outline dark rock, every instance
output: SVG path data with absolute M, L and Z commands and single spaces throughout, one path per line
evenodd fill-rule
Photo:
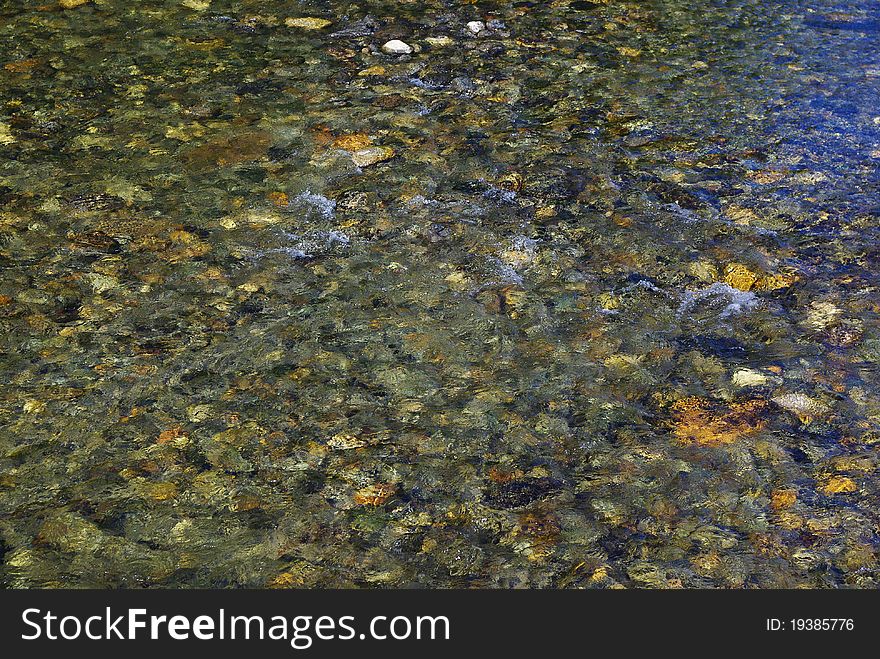
M 512 509 L 526 506 L 537 500 L 547 497 L 559 490 L 562 485 L 560 480 L 549 477 L 537 478 L 511 481 L 503 483 L 493 483 L 485 493 L 485 501 L 495 508 Z

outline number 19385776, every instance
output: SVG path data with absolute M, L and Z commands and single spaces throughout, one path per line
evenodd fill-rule
M 768 618 L 766 621 L 766 631 L 853 631 L 855 627 L 853 618 L 793 618 L 788 620 L 784 620 L 776 618 Z

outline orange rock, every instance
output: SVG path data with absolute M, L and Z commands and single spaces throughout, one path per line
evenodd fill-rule
M 789 287 L 797 281 L 798 277 L 794 274 L 777 273 L 765 275 L 761 278 L 757 285 L 757 290 L 768 291 L 776 290 Z
M 334 147 L 353 152 L 372 146 L 372 139 L 367 135 L 362 133 L 355 133 L 338 137 L 333 142 Z
M 157 501 L 166 501 L 175 498 L 178 493 L 178 489 L 175 483 L 171 482 L 157 482 L 153 483 L 148 483 L 143 486 L 143 494 L 147 497 Z
M 773 273 L 767 274 L 754 271 L 747 266 L 741 263 L 732 262 L 725 266 L 722 279 L 724 283 L 743 291 L 771 291 L 789 287 L 798 280 L 796 275 L 788 273 Z
M 500 179 L 498 183 L 498 187 L 506 191 L 513 192 L 519 192 L 523 189 L 525 181 L 523 176 L 516 172 L 510 172 Z
M 774 509 L 779 510 L 789 508 L 794 505 L 797 500 L 796 490 L 785 489 L 783 490 L 774 490 L 771 494 L 771 505 Z
M 268 132 L 260 130 L 246 130 L 236 134 L 220 137 L 214 140 L 193 148 L 183 154 L 183 159 L 188 166 L 194 170 L 201 171 L 219 166 L 235 165 L 261 159 L 271 145 L 271 136 Z
M 633 222 L 632 217 L 619 213 L 613 213 L 611 216 L 612 223 L 613 221 L 615 225 L 625 228 L 632 226 Z
M 234 499 L 232 507 L 234 511 L 242 512 L 256 509 L 261 506 L 261 502 L 260 498 L 254 495 L 247 494 L 243 494 Z
M 491 467 L 488 471 L 488 478 L 492 481 L 498 483 L 504 483 L 512 481 L 522 477 L 525 473 L 518 469 L 511 470 L 500 469 L 496 467 Z
M 756 399 L 734 404 L 726 408 L 704 398 L 690 397 L 678 401 L 672 405 L 673 433 L 681 443 L 708 446 L 727 444 L 760 431 L 767 425 L 767 419 L 763 417 L 769 407 L 765 400 Z
M 272 579 L 268 584 L 268 588 L 279 589 L 290 588 L 299 585 L 299 581 L 295 575 L 289 572 L 283 572 Z
M 833 476 L 829 478 L 821 485 L 820 490 L 825 494 L 830 496 L 835 494 L 856 492 L 857 488 L 856 484 L 851 478 L 844 476 Z
M 275 205 L 279 207 L 287 207 L 289 204 L 289 198 L 287 194 L 283 192 L 274 191 L 276 192 L 270 192 L 268 195 L 269 200 Z
M 173 230 L 168 234 L 173 243 L 190 244 L 198 240 L 197 236 L 182 229 L 179 229 Z
M 39 59 L 27 59 L 23 60 L 19 60 L 8 63 L 4 65 L 4 69 L 13 73 L 25 73 L 29 71 L 39 63 Z
M 751 291 L 755 286 L 759 279 L 759 275 L 752 271 L 746 266 L 740 263 L 730 263 L 724 268 L 723 281 L 732 287 L 744 291 Z
M 157 441 L 158 444 L 167 444 L 183 436 L 184 436 L 183 430 L 179 425 L 163 431 L 159 434 Z
M 357 491 L 354 496 L 355 503 L 359 505 L 366 505 L 377 506 L 382 505 L 394 496 L 397 489 L 396 485 L 388 483 L 380 483 L 367 486 Z

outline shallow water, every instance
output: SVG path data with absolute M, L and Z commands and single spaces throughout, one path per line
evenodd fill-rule
M 168 0 L 156 2 L 0 2 L 0 317 L 3 338 L 0 401 L 0 578 L 7 587 L 389 587 L 877 587 L 880 313 L 878 236 L 880 137 L 880 13 L 870 1 L 667 0 L 567 2 Z M 385 55 L 380 46 L 394 38 L 418 48 L 411 55 Z M 464 25 L 474 19 L 488 26 L 475 36 Z M 330 25 L 291 22 L 301 17 L 326 18 Z

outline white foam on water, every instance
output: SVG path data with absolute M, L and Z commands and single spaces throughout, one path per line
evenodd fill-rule
M 521 285 L 525 282 L 524 281 L 523 277 L 510 265 L 496 258 L 490 259 L 494 269 L 502 281 L 499 283 Z
M 511 243 L 512 249 L 529 253 L 534 254 L 536 246 L 538 245 L 538 241 L 534 239 L 523 236 L 517 236 L 512 239 Z
M 661 294 L 667 297 L 671 297 L 669 293 L 646 279 L 642 279 L 632 284 L 623 289 L 623 292 L 629 292 L 636 289 L 642 289 Z
M 426 198 L 424 195 L 418 194 L 408 199 L 404 202 L 407 207 L 414 208 L 422 206 L 435 206 L 439 205 L 439 202 L 433 199 Z
M 299 203 L 303 203 L 313 208 L 325 219 L 331 219 L 335 216 L 336 202 L 320 194 L 313 193 L 309 190 L 305 190 L 293 199 L 293 204 Z
M 329 245 L 340 244 L 347 247 L 350 244 L 351 240 L 349 236 L 342 232 L 337 230 L 331 230 L 326 232 L 321 231 L 316 234 L 326 239 Z
M 291 247 L 282 247 L 280 248 L 274 248 L 266 250 L 263 250 L 263 254 L 272 253 L 281 253 L 293 259 L 302 259 L 310 257 L 311 255 L 300 249 Z
M 725 283 L 716 282 L 703 289 L 686 292 L 677 312 L 680 317 L 698 305 L 706 301 L 725 300 L 727 303 L 717 316 L 721 320 L 752 311 L 758 307 L 760 300 L 754 293 L 737 289 Z
M 494 186 L 490 185 L 488 189 L 483 194 L 484 197 L 500 204 L 513 204 L 517 197 L 517 192 L 512 190 L 507 190 Z
M 773 230 L 756 226 L 739 224 L 728 218 L 714 209 L 710 208 L 704 209 L 705 216 L 692 210 L 684 208 L 675 203 L 662 205 L 663 209 L 675 215 L 682 220 L 686 224 L 694 224 L 712 221 L 740 230 L 747 230 L 758 235 L 764 235 L 775 237 L 778 233 Z
M 336 230 L 328 231 L 314 231 L 305 236 L 282 231 L 281 235 L 293 244 L 287 246 L 263 250 L 262 254 L 277 253 L 284 254 L 294 259 L 308 258 L 320 254 L 326 254 L 336 245 L 347 247 L 351 244 L 351 238 L 343 232 Z
M 684 208 L 676 203 L 669 203 L 662 206 L 663 209 L 677 216 L 687 224 L 693 224 L 706 221 L 706 218 L 699 214 L 689 209 Z

